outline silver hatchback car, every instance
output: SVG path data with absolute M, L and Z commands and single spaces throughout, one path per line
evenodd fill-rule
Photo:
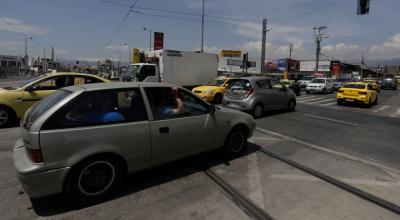
M 295 110 L 296 102 L 296 96 L 294 92 L 275 79 L 263 77 L 245 77 L 231 80 L 227 88 L 222 102 L 223 106 L 248 112 L 252 114 L 254 118 L 260 118 L 265 111 L 284 109 L 291 111 Z
M 175 88 L 172 84 L 152 83 L 110 83 L 85 85 L 64 88 L 49 96 L 31 108 L 26 114 L 21 123 L 23 137 L 14 144 L 14 162 L 18 177 L 28 195 L 33 198 L 63 192 L 75 203 L 84 204 L 101 201 L 118 188 L 127 174 L 164 163 L 221 147 L 231 154 L 237 154 L 245 148 L 247 139 L 251 136 L 256 124 L 252 117 L 244 113 L 222 107 L 216 107 L 202 100 L 184 88 Z M 180 106 L 179 111 L 175 111 L 178 101 Z

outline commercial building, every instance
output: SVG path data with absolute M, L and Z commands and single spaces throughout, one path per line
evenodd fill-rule
M 23 58 L 18 56 L 4 55 L 0 55 L 0 76 L 7 76 L 18 75 L 23 65 Z

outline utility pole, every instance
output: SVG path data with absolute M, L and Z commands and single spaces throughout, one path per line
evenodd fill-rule
M 24 65 L 25 73 L 27 76 L 28 72 L 28 64 L 29 60 L 27 59 L 29 59 L 28 54 L 28 39 L 34 39 L 31 37 L 25 36 L 25 40 L 24 53 L 25 51 L 24 60 Z
M 314 34 L 317 46 L 316 51 L 316 72 L 320 71 L 319 70 L 319 61 L 320 51 L 321 49 L 320 44 L 322 40 L 327 38 L 330 37 L 326 35 L 323 31 L 327 29 L 327 27 L 325 26 L 318 26 L 320 27 L 315 27 L 313 28 L 314 32 Z
M 55 69 L 54 66 L 55 68 L 54 59 L 54 48 L 52 45 L 51 50 L 51 56 L 52 68 L 50 69 L 54 70 Z
M 289 58 L 291 61 L 293 48 L 293 43 L 290 43 L 289 46 Z
M 364 52 L 362 52 L 362 56 L 360 68 L 360 81 L 363 77 L 363 73 L 364 61 Z
M 146 31 L 144 32 L 149 31 L 149 38 L 150 36 L 149 41 L 149 51 L 151 51 L 151 47 L 152 43 L 151 44 L 152 40 L 151 41 L 152 37 L 152 30 L 148 28 L 144 27 L 143 26 L 143 30 Z
M 262 37 L 261 54 L 261 64 L 260 62 L 261 70 L 261 74 L 264 74 L 265 72 L 265 57 L 266 41 L 266 35 L 268 30 L 267 29 L 267 19 L 264 18 L 263 21 L 262 33 Z
M 202 22 L 201 37 L 201 53 L 203 53 L 204 45 L 204 18 L 205 4 L 205 0 L 202 0 Z

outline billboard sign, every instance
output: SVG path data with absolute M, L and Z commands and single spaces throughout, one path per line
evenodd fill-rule
M 138 48 L 131 48 L 131 64 L 140 63 L 140 52 Z
M 154 32 L 154 50 L 160 50 L 164 48 L 164 34 L 161 32 Z
M 242 53 L 241 55 L 241 50 L 221 50 L 221 56 L 224 57 L 241 57 Z
M 331 61 L 330 71 L 332 75 L 334 75 L 338 76 L 341 72 L 341 68 L 340 61 Z
M 279 59 L 281 60 L 276 60 L 268 61 L 266 64 L 266 70 L 269 72 L 284 72 L 286 70 L 287 66 L 287 59 Z

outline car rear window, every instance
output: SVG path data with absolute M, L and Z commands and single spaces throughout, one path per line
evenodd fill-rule
M 365 89 L 365 85 L 361 84 L 346 84 L 342 87 L 345 88 L 361 89 Z
M 250 88 L 252 88 L 251 84 L 248 80 L 244 79 L 234 79 L 236 80 L 231 80 L 229 83 L 229 84 L 228 88 L 231 89 L 235 89 L 246 90 Z
M 28 113 L 25 120 L 31 124 L 35 121 L 45 112 L 53 106 L 72 93 L 72 92 L 64 90 L 59 90 L 54 93 L 46 97 L 32 107 L 30 111 Z

